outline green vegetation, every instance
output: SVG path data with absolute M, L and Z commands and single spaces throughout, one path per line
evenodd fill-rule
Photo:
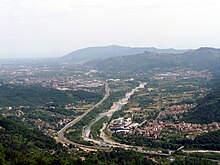
M 61 91 L 49 88 L 43 87 L 39 85 L 26 86 L 20 85 L 10 85 L 2 84 L 0 87 L 0 92 L 1 90 L 0 97 L 0 106 L 4 107 L 11 106 L 35 106 L 44 105 L 48 103 L 52 102 L 56 104 L 63 105 L 71 103 L 76 103 L 74 102 L 80 101 L 82 102 L 83 100 L 89 103 L 99 101 L 103 96 L 97 93 L 93 93 L 84 91 Z
M 104 164 L 120 164 L 124 163 L 139 164 L 145 163 L 154 164 L 146 158 L 144 156 L 133 151 L 125 151 L 121 149 L 117 149 L 113 151 L 107 152 L 89 153 L 85 153 L 81 151 L 77 151 L 72 154 L 72 156 L 67 154 L 66 149 L 62 148 L 62 145 L 56 144 L 54 140 L 44 135 L 40 132 L 34 129 L 30 129 L 26 126 L 22 124 L 6 118 L 1 118 L 0 123 L 1 128 L 0 131 L 0 164 L 35 164 L 49 164 L 62 164 L 60 165 L 69 164 Z M 52 153 L 55 152 L 55 155 Z
M 82 141 L 82 136 L 81 138 L 82 130 L 83 126 L 85 126 L 89 124 L 93 119 L 95 119 L 98 114 L 104 111 L 109 110 L 112 105 L 111 102 L 112 104 L 111 100 L 113 99 L 115 101 L 119 99 L 114 97 L 119 96 L 121 96 L 117 94 L 115 95 L 111 94 L 108 99 L 103 102 L 103 104 L 93 110 L 80 121 L 70 128 L 74 130 L 74 131 L 67 134 L 65 135 L 73 141 L 79 143 L 86 144 L 84 143 L 89 144 L 86 142 Z
M 154 68 L 161 68 L 166 69 L 180 65 L 180 64 L 176 58 L 176 56 L 172 55 L 165 54 L 161 55 L 153 53 L 147 52 L 142 54 L 137 55 L 125 56 L 112 58 L 105 60 L 101 62 L 97 65 L 98 68 L 105 71 L 109 73 L 113 72 L 115 73 L 123 76 L 125 74 L 129 75 L 129 74 L 133 76 L 134 74 L 147 72 L 153 69 Z
M 205 123 L 220 122 L 220 87 L 214 89 L 212 89 L 214 90 L 203 98 L 198 100 L 197 102 L 197 106 L 191 110 L 185 116 L 184 121 L 194 123 Z
M 70 128 L 74 130 L 74 131 L 67 134 L 66 135 L 68 138 L 77 143 L 87 144 L 91 145 L 91 143 L 89 142 L 85 142 L 83 141 L 81 136 L 83 127 L 87 125 L 93 120 L 95 119 L 98 114 L 104 112 L 108 111 L 111 107 L 113 102 L 114 102 L 118 101 L 121 97 L 125 95 L 125 93 L 129 91 L 131 89 L 129 88 L 126 90 L 121 90 L 116 92 L 112 92 L 107 100 L 106 100 L 98 107 L 93 110 L 89 113 L 80 121 Z M 101 124 L 100 122 L 99 124 Z
M 183 120 L 187 122 L 198 123 L 205 123 L 220 122 L 220 83 L 219 70 L 215 70 L 214 72 L 213 70 L 214 79 L 206 85 L 213 90 L 203 98 L 197 100 L 197 106 L 189 111 L 189 112 L 185 114 L 185 116 Z
M 106 152 L 90 153 L 86 153 L 82 151 L 75 151 L 70 155 L 68 154 L 67 149 L 58 144 L 51 138 L 45 135 L 37 130 L 28 128 L 27 126 L 22 123 L 18 123 L 12 119 L 0 117 L 0 164 L 24 164 L 22 165 L 31 164 L 35 165 L 48 164 L 48 165 L 57 164 L 63 165 L 70 164 L 121 164 L 125 163 L 134 164 L 140 164 L 144 163 L 153 164 L 152 162 L 147 159 L 144 155 L 137 153 L 133 151 L 126 151 L 122 149 L 117 149 Z
M 209 164 L 217 164 L 212 160 L 219 160 L 219 154 L 200 154 L 198 153 L 188 154 L 177 151 L 169 158 L 145 155 L 134 151 L 127 151 L 120 148 L 86 153 L 80 149 L 77 149 L 72 145 L 65 147 L 55 142 L 52 136 L 57 136 L 57 131 L 67 123 L 81 114 L 90 106 L 103 98 L 104 91 L 104 87 L 91 81 L 96 79 L 100 85 L 103 80 L 110 79 L 111 96 L 101 105 L 93 110 L 79 122 L 67 131 L 66 137 L 72 141 L 88 145 L 94 145 L 90 142 L 84 142 L 82 139 L 82 129 L 98 116 L 98 114 L 109 110 L 113 102 L 117 101 L 125 95 L 125 93 L 138 84 L 138 80 L 145 82 L 149 82 L 146 88 L 140 90 L 132 96 L 129 103 L 123 107 L 121 111 L 118 111 L 113 114 L 112 119 L 122 117 L 126 118 L 131 117 L 131 122 L 144 123 L 136 129 L 131 128 L 130 133 L 125 135 L 113 133 L 112 138 L 118 142 L 135 146 L 141 146 L 148 149 L 159 150 L 166 153 L 170 150 L 175 150 L 183 145 L 185 149 L 199 149 L 220 150 L 220 130 L 197 135 L 203 132 L 213 130 L 212 128 L 204 129 L 203 125 L 193 131 L 180 125 L 176 126 L 182 121 L 197 123 L 203 123 L 220 122 L 220 90 L 218 78 L 220 65 L 220 52 L 218 49 L 202 48 L 197 50 L 186 52 L 182 54 L 161 54 L 145 52 L 144 54 L 113 58 L 102 61 L 94 62 L 98 70 L 94 72 L 90 72 L 91 68 L 76 67 L 67 64 L 58 66 L 54 63 L 50 65 L 42 64 L 39 66 L 31 65 L 24 69 L 24 66 L 16 65 L 2 66 L 0 89 L 0 109 L 2 113 L 6 118 L 0 116 L 0 164 L 114 164 L 171 164 Z M 109 122 L 106 116 L 91 126 L 91 134 L 94 138 L 98 138 L 99 132 L 104 122 Z M 52 84 L 56 84 L 62 87 L 68 87 L 76 89 L 78 91 L 62 91 L 49 88 Z M 213 74 L 215 79 L 212 82 L 206 81 L 211 79 Z M 159 124 L 162 126 L 157 129 L 152 129 Z M 135 81 L 128 81 L 126 80 L 134 77 Z M 197 100 L 199 96 L 204 97 Z M 34 79 L 27 79 L 31 76 Z M 212 89 L 209 94 L 209 89 Z
M 195 148 L 211 150 L 220 150 L 220 130 L 216 131 L 214 131 L 202 134 L 198 136 L 193 140 L 188 139 L 184 139 L 179 141 L 174 141 L 172 142 L 177 143 L 183 145 L 187 148 Z
M 206 158 L 205 159 L 220 160 L 220 154 L 218 153 L 189 153 L 191 154 L 180 152 L 182 151 L 177 151 L 179 152 L 175 152 L 179 155 L 182 155 L 188 157 L 194 157 L 202 159 Z
M 218 165 L 218 164 L 217 162 L 213 162 L 213 161 L 200 158 L 184 157 L 179 157 L 179 158 L 172 162 L 171 165 Z
M 140 135 L 128 135 L 130 134 L 123 136 L 122 134 L 118 134 L 114 133 L 112 137 L 114 138 L 112 139 L 121 143 L 137 146 L 142 146 L 150 148 L 169 149 L 174 150 L 180 147 L 180 145 L 178 144 L 171 143 L 163 141 L 156 141 L 148 137 Z
M 97 64 L 97 68 L 101 69 L 108 73 L 112 73 L 113 72 L 117 74 L 123 75 L 128 74 L 136 74 L 140 73 L 145 74 L 151 72 L 155 69 L 169 70 L 169 69 L 178 67 L 179 68 L 192 68 L 198 70 L 203 70 L 207 69 L 214 70 L 219 69 L 220 63 L 220 53 L 219 49 L 209 48 L 202 48 L 193 51 L 189 51 L 182 54 L 177 55 L 175 54 L 160 54 L 148 52 L 142 53 L 143 54 L 125 56 L 117 57 L 110 58 L 100 62 Z
M 102 129 L 103 123 L 107 123 L 109 120 L 109 118 L 108 117 L 104 117 L 102 118 L 91 126 L 91 132 L 90 133 L 93 138 L 99 138 L 100 132 L 101 127 Z
M 61 147 L 53 139 L 45 135 L 40 131 L 32 128 L 32 129 L 23 124 L 8 118 L 1 117 L 0 120 L 0 143 L 3 147 L 21 152 L 27 153 L 31 151 L 39 151 L 39 149 L 45 149 L 47 150 L 58 149 Z

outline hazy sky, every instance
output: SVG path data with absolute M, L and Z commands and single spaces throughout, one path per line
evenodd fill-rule
M 201 46 L 207 46 L 220 47 L 220 0 L 0 0 L 0 57 L 24 57 L 61 56 L 76 49 L 91 46 L 116 44 L 128 46 L 152 46 L 160 48 L 166 48 L 170 47 L 179 48 L 197 48 Z

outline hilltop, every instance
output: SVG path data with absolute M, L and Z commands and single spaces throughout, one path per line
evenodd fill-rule
M 115 71 L 122 72 L 143 72 L 159 68 L 162 69 L 177 67 L 184 67 L 196 69 L 209 69 L 213 70 L 219 68 L 220 64 L 220 49 L 210 48 L 200 48 L 196 50 L 192 50 L 182 53 L 178 54 L 166 53 L 158 53 L 148 52 L 146 51 L 143 53 L 132 55 L 127 56 L 113 57 L 103 60 L 100 62 L 94 64 L 94 67 L 107 72 Z
M 95 60 L 106 59 L 112 57 L 122 56 L 135 54 L 139 54 L 145 52 L 145 51 L 157 53 L 165 53 L 176 54 L 185 52 L 188 50 L 184 50 L 170 49 L 159 49 L 152 47 L 128 47 L 115 45 L 111 45 L 109 46 L 91 47 L 80 49 L 72 52 L 62 57 L 61 58 L 61 59 L 66 60 L 82 61 L 85 62 Z

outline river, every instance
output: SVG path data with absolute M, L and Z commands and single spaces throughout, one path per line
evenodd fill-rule
M 140 89 L 143 88 L 145 88 L 145 85 L 148 83 L 142 82 L 139 84 L 140 85 L 136 87 L 129 92 L 125 94 L 125 97 L 121 99 L 117 102 L 114 102 L 112 106 L 109 111 L 102 113 L 99 114 L 89 125 L 85 126 L 82 132 L 82 136 L 85 141 L 90 141 L 94 142 L 98 144 L 100 144 L 100 141 L 98 140 L 93 139 L 89 138 L 91 126 L 97 122 L 102 118 L 107 116 L 108 117 L 110 118 L 114 113 L 114 112 L 118 111 L 122 109 L 123 105 L 126 105 L 128 102 L 131 96 Z

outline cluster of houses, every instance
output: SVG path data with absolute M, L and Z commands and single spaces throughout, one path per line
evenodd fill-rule
M 145 136 L 152 137 L 156 139 L 160 137 L 165 129 L 166 127 L 166 130 L 169 130 L 169 128 L 171 133 L 174 128 L 175 132 L 178 131 L 186 135 L 187 138 L 194 138 L 202 133 L 210 132 L 211 131 L 215 131 L 220 129 L 220 123 L 214 122 L 210 124 L 195 124 L 182 122 L 178 123 L 173 123 L 169 121 L 161 121 L 155 120 L 151 122 L 146 122 L 147 125 L 142 128 L 138 128 L 135 130 L 135 134 L 141 134 Z
M 162 111 L 158 114 L 157 119 L 159 119 L 169 117 L 175 117 L 179 114 L 182 114 L 188 112 L 189 109 L 195 106 L 195 104 L 182 104 L 180 105 L 174 105 L 167 108 L 167 110 L 163 111 Z
M 108 129 L 110 129 L 112 133 L 131 134 L 141 134 L 141 135 L 150 137 L 156 139 L 162 137 L 164 132 L 176 133 L 178 132 L 184 134 L 186 138 L 189 138 L 194 139 L 196 136 L 206 132 L 215 131 L 220 129 L 220 123 L 215 122 L 208 124 L 195 124 L 182 122 L 176 123 L 174 123 L 170 121 L 160 121 L 156 119 L 152 121 L 145 121 L 139 124 L 140 123 L 133 123 L 130 118 L 124 119 L 126 118 L 121 117 L 120 118 L 112 120 L 110 124 L 108 125 Z
M 72 120 L 69 118 L 66 117 L 62 118 L 59 122 L 55 124 L 55 128 L 56 127 L 62 126 L 70 122 Z
M 90 88 L 102 86 L 104 85 L 102 81 L 96 80 L 91 81 L 82 79 L 78 80 L 72 80 L 69 82 L 67 82 L 63 84 L 57 83 L 53 83 L 52 88 L 59 90 L 65 91 L 68 90 L 85 90 L 85 88 Z M 88 91 L 90 91 L 89 89 Z
M 171 72 L 161 73 L 154 76 L 154 79 L 159 80 L 170 78 L 172 79 L 181 78 L 185 79 L 192 78 L 204 78 L 208 80 L 208 81 L 212 79 L 212 74 L 208 70 L 200 71 L 187 71 L 179 70 L 181 71 Z

